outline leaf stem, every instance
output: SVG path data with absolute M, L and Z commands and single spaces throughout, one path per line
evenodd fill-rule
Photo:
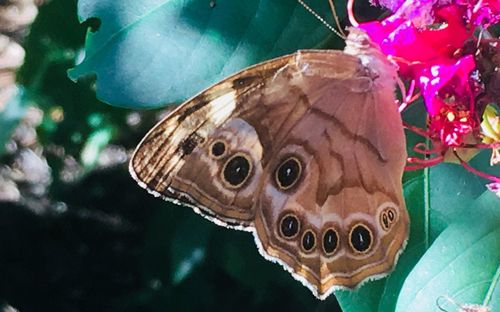
M 483 302 L 483 305 L 488 306 L 490 302 L 494 291 L 500 279 L 500 265 L 499 265 L 496 272 L 494 277 L 493 278 L 487 293 Z
M 424 221 L 425 240 L 424 242 L 426 251 L 429 248 L 430 244 L 430 229 L 429 231 L 430 225 L 430 181 L 429 179 L 430 169 L 431 168 L 427 167 L 423 169 L 424 171 L 424 206 Z

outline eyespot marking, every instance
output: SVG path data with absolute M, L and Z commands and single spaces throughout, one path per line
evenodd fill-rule
M 213 142 L 211 146 L 210 147 L 210 151 L 211 155 L 215 158 L 221 158 L 225 155 L 226 151 L 226 144 L 224 141 L 218 140 L 214 142 Z
M 390 226 L 388 216 L 387 218 L 387 214 L 383 213 L 381 215 L 381 225 L 383 229 L 387 231 L 388 230 Z
M 302 167 L 301 163 L 297 158 L 292 156 L 286 159 L 279 165 L 275 172 L 275 180 L 278 186 L 281 190 L 285 190 L 289 189 L 295 185 L 299 179 L 301 175 L 302 171 Z
M 397 222 L 398 214 L 395 208 L 391 206 L 384 208 L 381 212 L 379 216 L 379 221 L 380 225 L 384 231 L 389 231 L 392 226 Z
M 303 250 L 303 251 L 307 253 L 312 251 L 316 245 L 316 234 L 311 230 L 307 230 L 303 233 L 301 241 L 301 246 Z
M 279 224 L 278 226 L 280 231 L 280 235 L 286 239 L 291 239 L 295 237 L 296 237 L 300 230 L 300 222 L 298 218 L 293 214 L 291 213 L 287 213 L 280 219 Z
M 393 209 L 389 209 L 387 212 L 387 214 L 389 221 L 392 221 L 390 222 L 394 221 L 395 217 L 395 211 L 394 213 Z
M 351 229 L 349 235 L 349 243 L 352 249 L 357 253 L 364 253 L 368 252 L 372 245 L 373 237 L 372 231 L 365 225 L 361 223 L 356 223 Z
M 332 228 L 328 228 L 325 232 L 324 230 L 323 239 L 323 243 L 322 245 L 324 253 L 328 256 L 331 255 L 337 250 L 338 246 L 339 239 L 338 234 L 336 230 Z
M 241 186 L 246 182 L 252 171 L 252 164 L 248 156 L 242 153 L 237 153 L 230 158 L 225 164 L 221 173 L 222 180 L 226 183 L 229 188 L 237 188 Z

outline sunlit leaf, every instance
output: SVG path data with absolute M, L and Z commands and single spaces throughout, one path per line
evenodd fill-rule
M 292 52 L 300 48 L 310 48 L 316 46 L 333 34 L 295 0 L 244 1 L 222 0 L 214 1 L 215 6 L 211 6 L 209 0 L 150 0 L 144 1 L 82 0 L 78 2 L 80 20 L 84 21 L 93 18 L 99 19 L 99 28 L 93 32 L 89 32 L 86 41 L 86 56 L 83 62 L 68 73 L 73 80 L 94 72 L 97 76 L 97 94 L 100 99 L 113 105 L 132 107 L 155 107 L 183 100 L 211 84 L 240 69 L 260 61 Z M 331 14 L 326 0 L 309 0 L 310 5 L 331 20 Z M 344 7 L 343 3 L 339 2 L 338 7 Z
M 499 297 L 491 297 L 500 280 L 500 215 L 498 211 L 498 199 L 489 192 L 470 205 L 467 213 L 458 221 L 452 224 L 441 233 L 407 278 L 399 296 L 396 311 L 439 311 L 436 301 L 443 296 L 448 296 L 458 303 L 493 304 L 498 305 Z

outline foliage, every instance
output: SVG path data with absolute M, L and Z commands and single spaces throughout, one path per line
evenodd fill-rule
M 243 67 L 303 48 L 315 47 L 329 35 L 329 31 L 294 0 L 278 1 L 251 1 L 237 2 L 226 0 L 218 0 L 212 9 L 209 1 L 173 1 L 153 0 L 143 1 L 139 4 L 132 1 L 79 1 L 79 15 L 81 22 L 96 17 L 101 22 L 87 37 L 85 60 L 69 73 L 71 78 L 76 79 L 84 74 L 93 73 L 97 75 L 97 92 L 100 99 L 111 104 L 135 108 L 146 107 L 156 107 L 169 103 L 178 102 Z M 327 13 L 328 1 L 314 1 L 314 9 Z
M 179 102 L 226 75 L 249 64 L 300 48 L 342 45 L 321 24 L 293 0 L 251 1 L 217 0 L 213 9 L 206 0 L 176 1 L 113 1 L 79 0 L 79 20 L 93 27 L 88 31 L 84 62 L 69 71 L 72 78 L 81 77 L 76 84 L 68 80 L 66 73 L 81 57 L 85 28 L 76 21 L 76 0 L 54 0 L 42 7 L 26 44 L 27 60 L 19 75 L 19 83 L 29 92 L 31 102 L 44 111 L 44 118 L 37 130 L 52 175 L 52 184 L 37 209 L 31 202 L 0 203 L 0 298 L 22 311 L 58 310 L 154 311 L 167 310 L 241 310 L 336 311 L 338 301 L 343 311 L 435 311 L 437 297 L 446 295 L 461 303 L 488 304 L 498 309 L 500 302 L 500 206 L 497 198 L 485 192 L 484 181 L 457 165 L 447 164 L 408 173 L 405 177 L 404 192 L 411 218 L 411 237 L 395 271 L 388 278 L 366 284 L 355 291 L 342 291 L 322 302 L 315 299 L 308 290 L 278 266 L 263 259 L 258 253 L 251 236 L 247 233 L 224 229 L 208 222 L 191 211 L 154 198 L 135 185 L 126 172 L 126 164 L 120 160 L 111 167 L 102 166 L 102 157 L 113 146 L 130 151 L 156 119 L 153 113 L 139 113 L 106 105 L 95 99 L 94 90 L 100 99 L 114 105 L 132 108 L 157 107 L 164 103 Z M 405 119 L 413 123 L 425 123 L 422 106 L 414 105 L 405 112 Z M 487 154 L 482 153 L 472 161 L 473 166 L 492 173 Z M 78 163 L 77 177 L 68 181 L 66 175 L 68 158 Z M 311 0 L 310 4 L 319 12 L 329 15 L 327 1 Z M 408 132 L 408 147 L 421 139 Z M 97 73 L 96 83 L 82 75 Z M 0 129 L 9 125 L 0 117 Z M 64 119 L 54 118 L 62 110 Z M 63 155 L 52 151 L 63 148 Z

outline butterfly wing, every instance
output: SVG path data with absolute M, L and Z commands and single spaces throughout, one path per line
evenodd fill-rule
M 132 176 L 140 185 L 154 195 L 190 206 L 202 215 L 219 224 L 246 230 L 252 224 L 254 216 L 254 195 L 258 188 L 262 171 L 261 159 L 264 153 L 264 146 L 259 140 L 259 134 L 252 123 L 260 122 L 260 116 L 265 113 L 266 96 L 264 91 L 271 83 L 274 92 L 286 89 L 286 80 L 278 73 L 294 61 L 293 55 L 287 55 L 249 68 L 228 78 L 204 91 L 184 103 L 157 124 L 141 141 L 131 159 L 129 169 Z M 292 110 L 285 108 L 284 112 Z M 251 116 L 250 120 L 244 119 Z
M 395 108 L 392 88 L 378 89 L 376 78 L 357 58 L 338 51 L 323 51 L 305 50 L 257 65 L 226 79 L 189 100 L 155 126 L 140 143 L 130 162 L 130 173 L 140 184 L 155 195 L 186 204 L 218 224 L 243 229 L 255 230 L 256 241 L 263 256 L 279 262 L 318 296 L 324 299 L 335 287 L 353 287 L 368 278 L 382 274 L 391 269 L 407 237 L 408 219 L 402 195 L 401 179 L 405 158 L 405 147 L 401 120 Z
M 304 54 L 301 60 L 307 67 L 307 73 L 297 77 L 295 94 L 308 108 L 305 114 L 295 120 L 288 130 L 281 133 L 278 148 L 274 149 L 273 158 L 263 167 L 266 173 L 256 206 L 255 226 L 259 244 L 263 255 L 279 262 L 307 286 L 320 298 L 325 298 L 336 288 L 354 288 L 365 280 L 383 276 L 394 267 L 398 253 L 402 250 L 408 235 L 408 217 L 402 193 L 401 179 L 406 158 L 405 141 L 401 118 L 394 103 L 394 95 L 390 81 L 381 84 L 377 76 L 359 62 L 349 64 L 347 56 L 323 54 Z M 335 76 L 332 72 L 343 73 L 343 65 L 350 68 L 351 74 Z

